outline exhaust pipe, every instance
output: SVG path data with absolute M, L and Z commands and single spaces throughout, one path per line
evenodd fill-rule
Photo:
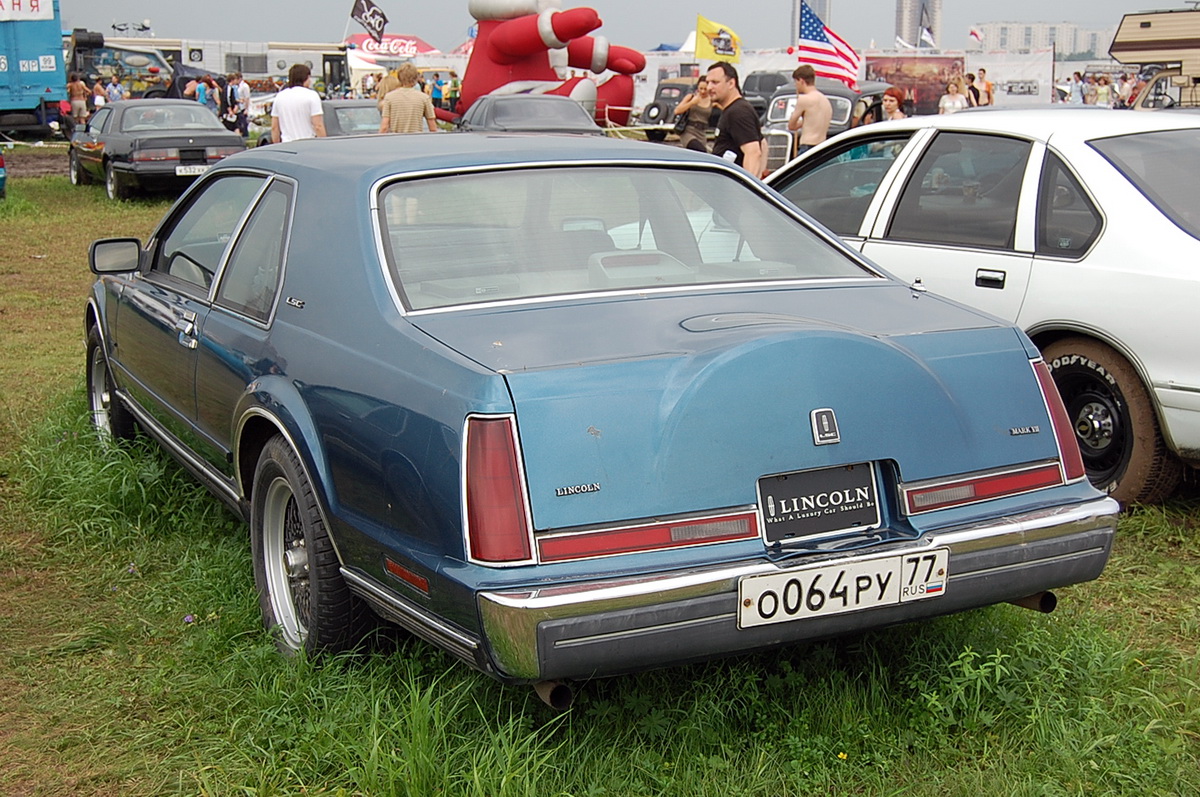
M 534 684 L 534 689 L 539 698 L 548 705 L 558 711 L 567 711 L 573 703 L 573 690 L 568 684 L 558 681 L 541 681 Z
M 1052 591 L 1044 591 L 1023 597 L 1007 601 L 1014 605 L 1043 613 L 1050 613 L 1054 611 L 1057 605 L 1057 597 Z

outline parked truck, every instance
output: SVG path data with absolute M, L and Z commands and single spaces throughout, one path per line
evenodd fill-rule
M 59 0 L 23 0 L 23 2 L 0 2 L 0 132 L 48 130 L 51 122 L 58 118 L 60 102 L 66 99 L 66 77 L 63 60 Z
M 1132 106 L 1136 111 L 1177 107 L 1200 107 L 1200 8 L 1126 14 L 1122 19 L 1109 50 L 1111 57 L 1123 64 L 1155 67 L 1147 77 L 1145 86 L 1138 94 Z

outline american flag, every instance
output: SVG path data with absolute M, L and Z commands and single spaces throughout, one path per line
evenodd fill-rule
M 805 2 L 801 2 L 801 8 L 798 52 L 800 61 L 812 65 L 817 76 L 835 79 L 846 83 L 850 88 L 855 89 L 860 60 L 859 56 L 851 46 L 824 24 Z

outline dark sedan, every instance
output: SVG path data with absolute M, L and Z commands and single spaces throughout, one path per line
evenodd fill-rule
M 84 127 L 77 128 L 70 141 L 69 157 L 71 182 L 76 185 L 85 185 L 97 180 L 103 181 L 108 195 L 113 200 L 125 199 L 139 191 L 182 190 L 216 162 L 247 147 L 238 133 L 228 131 L 208 108 L 190 100 L 123 100 L 109 104 L 96 111 Z
M 519 94 L 515 95 L 487 95 L 476 100 L 457 123 L 460 130 L 468 131 L 570 133 L 604 136 L 603 130 L 596 125 L 591 115 L 576 101 L 564 96 Z
M 1026 335 L 1008 323 L 891 278 L 742 170 L 704 153 L 606 137 L 461 134 L 304 139 L 233 156 L 196 182 L 147 240 L 113 239 L 92 244 L 91 267 L 98 275 L 85 312 L 89 406 L 102 438 L 128 437 L 140 429 L 158 441 L 246 521 L 263 619 L 284 651 L 324 651 L 354 645 L 378 614 L 504 681 L 537 682 L 554 705 L 569 702 L 569 686 L 547 682 L 609 675 L 910 621 L 1009 600 L 1051 608 L 1049 589 L 1095 578 L 1108 560 L 1118 506 L 1088 485 L 1074 435 L 1046 365 Z

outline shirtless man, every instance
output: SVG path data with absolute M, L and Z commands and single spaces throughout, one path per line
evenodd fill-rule
M 821 143 L 826 139 L 832 115 L 832 108 L 828 98 L 815 87 L 815 72 L 811 65 L 801 63 L 792 74 L 797 92 L 795 107 L 786 125 L 789 131 L 800 131 L 800 139 L 796 156 Z

